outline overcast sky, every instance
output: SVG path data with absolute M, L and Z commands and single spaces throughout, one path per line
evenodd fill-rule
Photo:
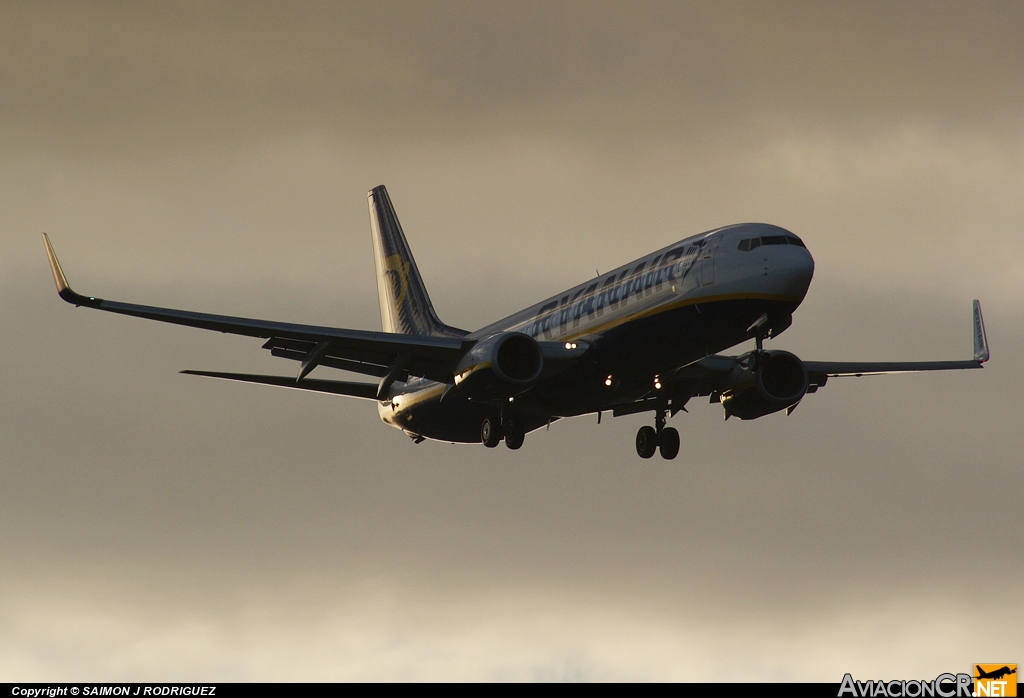
M 547 679 L 812 680 L 926 678 L 983 662 L 1024 662 L 1016 614 L 1022 596 L 1024 284 L 1024 12 L 1022 3 L 280 3 L 0 3 L 0 456 L 0 680 Z M 672 421 L 684 441 L 677 461 L 637 459 L 632 438 L 647 416 L 566 420 L 528 436 L 521 451 L 412 442 L 360 401 L 180 376 L 181 368 L 290 373 L 256 341 L 72 308 L 56 297 L 39 234 L 47 231 L 75 290 L 114 299 L 280 320 L 379 330 L 365 191 L 386 183 L 442 320 L 472 329 L 678 239 L 731 222 L 771 221 L 803 237 L 816 260 L 816 277 L 791 329 L 770 344 L 810 360 L 969 359 L 971 298 L 982 299 L 993 358 L 984 371 L 834 380 L 790 415 L 723 423 L 721 407 L 696 400 Z

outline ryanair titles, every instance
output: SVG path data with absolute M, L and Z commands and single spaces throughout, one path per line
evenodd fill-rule
M 570 326 L 577 329 L 582 319 L 593 320 L 604 315 L 606 308 L 613 311 L 626 307 L 631 296 L 637 300 L 661 290 L 664 284 L 681 283 L 693 270 L 709 240 L 706 238 L 691 244 L 684 243 L 654 257 L 648 266 L 646 260 L 639 262 L 632 270 L 628 267 L 618 274 L 613 273 L 606 277 L 603 282 L 597 281 L 559 299 L 551 300 L 540 307 L 534 320 L 525 326 L 521 331 L 535 338 L 541 335 L 546 339 L 553 339 L 556 333 L 565 334 Z

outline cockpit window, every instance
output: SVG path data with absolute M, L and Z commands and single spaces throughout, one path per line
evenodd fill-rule
M 788 236 L 766 236 L 758 238 L 751 238 L 740 241 L 738 245 L 738 250 L 743 251 L 752 251 L 762 245 L 785 245 L 787 244 L 796 246 L 806 248 L 803 242 L 795 236 L 790 235 Z

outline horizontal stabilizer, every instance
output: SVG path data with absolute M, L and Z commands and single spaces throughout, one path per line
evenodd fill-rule
M 294 389 L 329 393 L 371 400 L 376 400 L 378 386 L 373 384 L 303 378 L 297 382 L 294 377 L 190 370 L 183 370 L 183 374 L 211 377 L 221 379 L 262 384 Z

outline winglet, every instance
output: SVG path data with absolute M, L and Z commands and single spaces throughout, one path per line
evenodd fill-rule
M 990 359 L 990 355 L 985 328 L 979 300 L 973 300 L 973 323 L 974 359 L 982 364 Z
M 42 235 L 55 283 L 60 297 L 67 302 L 77 306 L 86 305 L 97 306 L 101 300 L 96 298 L 83 296 L 73 291 L 69 285 L 63 272 L 46 233 Z

